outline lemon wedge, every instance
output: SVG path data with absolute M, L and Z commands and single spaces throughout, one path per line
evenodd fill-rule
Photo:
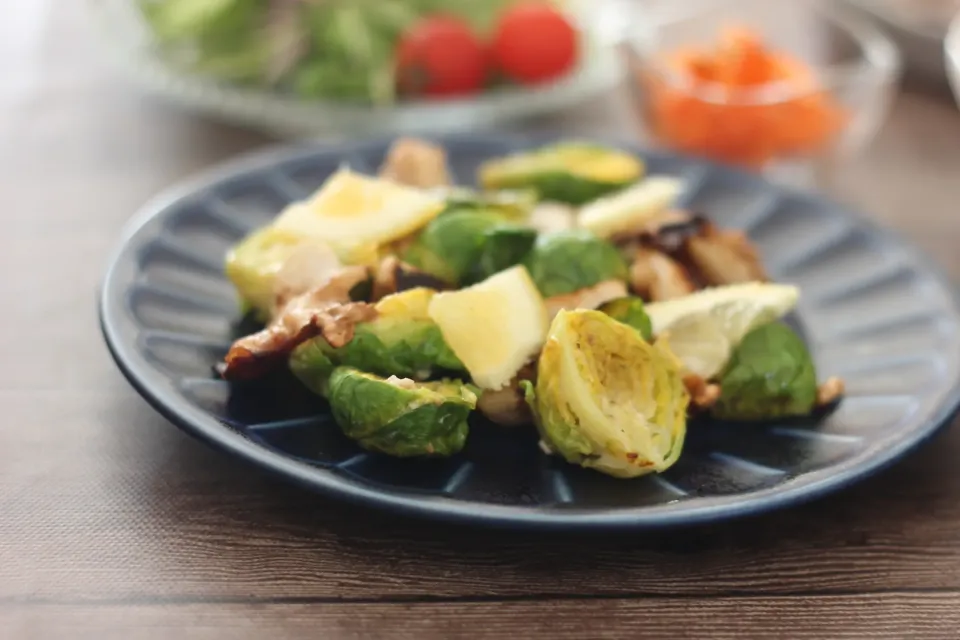
M 484 389 L 496 390 L 504 387 L 526 363 L 538 353 L 544 342 L 549 323 L 544 302 L 525 267 L 517 266 L 498 273 L 475 285 L 457 291 L 436 293 L 430 302 L 428 313 L 439 327 L 447 344 L 464 365 L 476 385 Z
M 402 238 L 423 226 L 440 213 L 444 206 L 442 198 L 427 191 L 356 173 L 345 167 L 331 176 L 317 192 L 307 200 L 289 205 L 273 223 L 275 228 L 297 236 L 314 238 L 327 242 L 342 255 L 356 252 L 358 247 L 365 250 Z
M 687 372 L 709 379 L 717 375 L 726 365 L 733 350 L 748 332 L 759 326 L 780 319 L 795 307 L 799 298 L 799 289 L 793 285 L 753 282 L 706 289 L 678 299 L 648 304 L 645 309 L 651 321 L 654 335 L 668 335 L 671 350 L 681 359 Z
M 653 175 L 634 185 L 612 195 L 601 198 L 583 207 L 578 214 L 578 225 L 603 238 L 607 238 L 619 232 L 629 231 L 642 227 L 671 206 L 680 194 L 683 184 L 679 178 L 662 175 Z

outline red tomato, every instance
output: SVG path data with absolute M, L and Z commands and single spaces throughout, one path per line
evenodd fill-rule
M 487 77 L 488 55 L 485 46 L 468 25 L 455 17 L 438 15 L 425 18 L 416 23 L 401 39 L 396 50 L 397 82 L 401 92 L 406 94 L 440 96 L 468 95 L 481 90 Z
M 506 75 L 515 80 L 527 84 L 534 84 L 558 78 L 572 69 L 578 57 L 578 32 L 567 18 L 550 4 L 541 1 L 529 0 L 513 6 L 502 14 L 496 29 L 493 42 L 494 56 L 499 66 Z

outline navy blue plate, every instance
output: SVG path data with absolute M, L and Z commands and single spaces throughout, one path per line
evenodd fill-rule
M 285 374 L 256 385 L 230 386 L 211 370 L 240 331 L 237 299 L 221 268 L 225 251 L 250 230 L 269 221 L 286 204 L 309 194 L 344 161 L 361 171 L 376 171 L 390 141 L 335 147 L 300 147 L 259 154 L 225 166 L 150 203 L 132 220 L 106 274 L 99 306 L 105 339 L 122 372 L 149 402 L 178 426 L 235 455 L 315 489 L 360 502 L 428 516 L 490 524 L 573 528 L 662 526 L 716 520 L 779 507 L 831 491 L 863 477 L 898 458 L 948 420 L 960 400 L 960 329 L 958 304 L 947 281 L 919 253 L 867 221 L 820 197 L 788 191 L 746 174 L 690 159 L 631 148 L 647 160 L 650 172 L 682 175 L 686 181 L 685 204 L 725 226 L 746 229 L 761 251 L 773 278 L 799 285 L 804 293 L 793 321 L 801 328 L 817 361 L 820 376 L 839 375 L 847 381 L 848 395 L 838 410 L 818 423 L 775 423 L 751 427 L 707 423 L 691 425 L 685 450 L 678 464 L 660 476 L 621 481 L 565 464 L 540 453 L 532 429 L 500 428 L 476 419 L 464 454 L 445 461 L 422 462 L 395 460 L 363 452 L 339 433 L 324 404 Z M 461 182 L 471 183 L 478 162 L 547 140 L 456 136 L 437 139 L 448 148 L 453 170 Z

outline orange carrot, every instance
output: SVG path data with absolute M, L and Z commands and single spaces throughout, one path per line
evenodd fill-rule
M 666 143 L 682 151 L 732 163 L 758 168 L 773 158 L 815 153 L 831 142 L 844 123 L 845 113 L 828 92 L 819 87 L 813 69 L 787 54 L 770 50 L 756 34 L 745 28 L 725 29 L 714 49 L 678 49 L 664 60 L 669 76 L 642 72 L 646 115 L 654 134 Z M 672 77 L 679 77 L 684 81 L 676 84 Z

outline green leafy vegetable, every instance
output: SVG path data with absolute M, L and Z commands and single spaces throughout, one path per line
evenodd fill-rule
M 329 383 L 329 403 L 334 419 L 345 434 L 366 449 L 400 457 L 441 457 L 453 455 L 463 449 L 468 433 L 467 418 L 476 405 L 477 397 L 475 391 L 458 380 L 417 383 L 407 379 L 383 378 L 348 367 L 340 367 L 332 371 Z
M 649 342 L 653 336 L 651 321 L 645 310 L 644 304 L 641 298 L 633 296 L 629 296 L 611 301 L 602 305 L 599 310 L 616 320 L 632 327 L 637 330 L 644 339 Z
M 715 417 L 731 420 L 758 420 L 807 415 L 814 409 L 817 397 L 817 381 L 814 363 L 804 343 L 797 334 L 784 324 L 770 323 L 759 327 L 748 333 L 734 351 L 730 361 L 720 377 L 721 397 L 711 411 Z
M 483 209 L 463 209 L 443 214 L 429 223 L 405 253 L 403 261 L 453 285 L 471 284 L 520 262 L 530 249 L 536 238 L 536 233 L 531 229 L 507 222 L 495 211 Z
M 628 273 L 627 264 L 614 246 L 587 231 L 577 229 L 541 235 L 537 240 L 524 263 L 541 293 L 545 297 L 560 295 L 586 288 L 607 280 L 626 280 Z
M 486 189 L 507 189 L 530 188 L 537 190 L 541 199 L 577 205 L 583 204 L 635 182 L 644 174 L 644 163 L 627 152 L 592 144 L 579 142 L 564 142 L 490 161 L 481 166 L 479 173 L 479 181 Z

